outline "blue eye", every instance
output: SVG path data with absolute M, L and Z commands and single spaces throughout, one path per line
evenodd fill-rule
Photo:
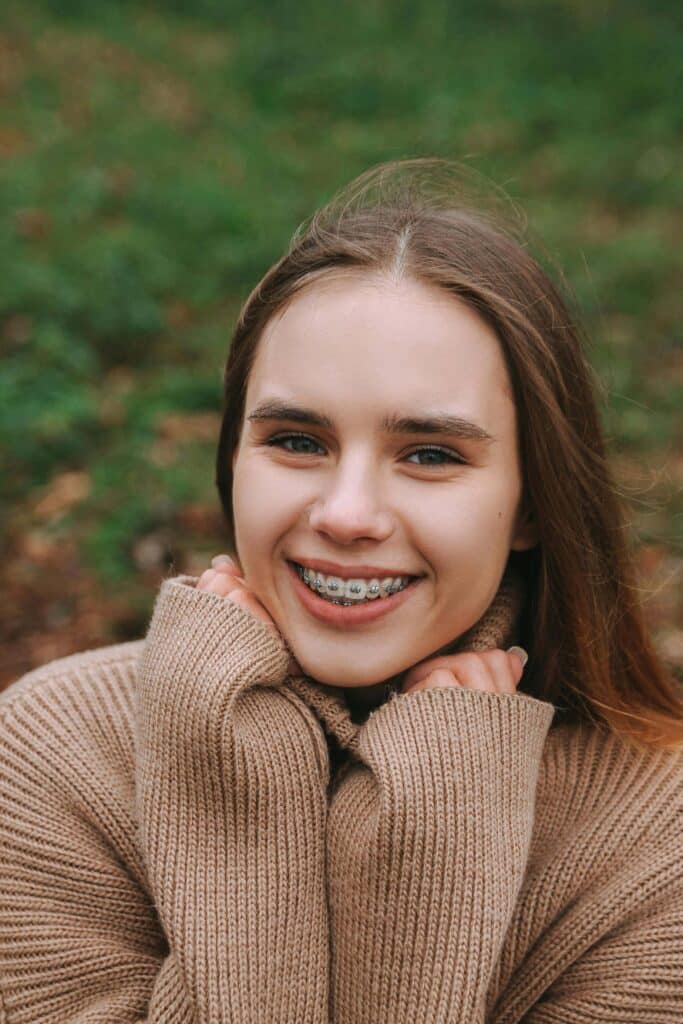
M 454 462 L 462 464 L 466 464 L 466 460 L 463 459 L 458 455 L 446 449 L 435 446 L 425 446 L 411 452 L 410 455 L 418 455 L 425 452 L 431 454 L 442 455 L 450 462 L 435 462 L 430 460 L 426 463 L 417 463 L 423 466 L 440 466 L 447 465 Z
M 280 447 L 289 452 L 295 454 L 316 454 L 310 451 L 292 451 L 292 449 L 284 448 L 284 442 L 291 441 L 305 441 L 316 446 L 317 444 L 312 437 L 304 434 L 288 434 L 284 435 L 278 435 L 269 439 L 266 443 L 268 446 Z
M 411 451 L 407 457 L 427 453 L 431 456 L 435 455 L 442 456 L 445 461 L 436 461 L 431 458 L 426 462 L 412 463 L 423 468 L 439 468 L 453 464 L 467 465 L 467 461 L 453 451 L 437 446 L 424 446 Z M 308 435 L 301 433 L 291 433 L 273 436 L 266 441 L 267 446 L 279 447 L 291 454 L 304 455 L 316 455 L 321 453 L 310 450 L 298 450 L 286 447 L 287 442 L 304 442 L 317 448 L 322 449 L 321 445 Z

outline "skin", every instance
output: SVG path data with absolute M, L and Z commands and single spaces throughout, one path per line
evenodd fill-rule
M 419 663 L 404 675 L 400 689 L 401 694 L 414 693 L 432 687 L 446 687 L 457 686 L 494 693 L 515 694 L 528 655 L 521 647 L 513 647 L 506 651 L 466 652 L 455 655 L 427 659 Z M 277 632 L 277 627 L 267 611 L 255 595 L 247 586 L 238 563 L 228 555 L 220 554 L 213 559 L 211 569 L 205 571 L 198 581 L 197 589 L 213 592 L 242 606 Z M 295 659 L 291 657 L 289 668 L 290 675 L 301 675 L 301 668 Z M 359 703 L 372 707 L 378 701 L 371 699 Z
M 511 550 L 526 550 L 538 541 L 533 521 L 521 508 L 522 483 L 515 408 L 502 350 L 494 331 L 469 307 L 439 289 L 412 280 L 347 274 L 309 284 L 265 328 L 248 382 L 243 429 L 233 462 L 237 559 L 224 559 L 201 577 L 198 586 L 236 601 L 284 635 L 294 655 L 293 668 L 329 685 L 347 687 L 355 702 L 375 703 L 388 680 L 399 680 L 401 692 L 456 685 L 502 693 L 515 693 L 524 665 L 517 653 L 498 650 L 438 657 L 437 653 L 479 620 L 494 598 Z M 365 561 L 423 576 L 410 598 L 389 615 L 346 631 L 314 619 L 303 609 L 293 589 L 285 559 L 310 555 L 348 565 Z M 432 414 L 437 410 L 457 414 L 483 427 L 495 439 L 490 443 L 432 434 L 392 435 L 380 432 L 381 417 L 394 413 Z M 278 397 L 330 416 L 332 429 L 287 421 L 250 422 L 248 416 L 262 400 Z M 305 434 L 307 438 L 268 444 L 276 435 Z M 424 452 L 425 446 L 437 446 L 443 453 Z

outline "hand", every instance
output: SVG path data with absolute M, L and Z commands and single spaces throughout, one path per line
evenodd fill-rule
M 460 687 L 500 694 L 505 693 L 515 695 L 527 658 L 526 652 L 521 647 L 512 647 L 507 651 L 496 649 L 479 652 L 462 652 L 458 654 L 431 658 L 417 664 L 406 673 L 401 685 L 400 693 L 412 693 L 432 687 Z
M 268 626 L 279 636 L 281 635 L 277 626 L 268 611 L 245 582 L 241 567 L 235 558 L 225 555 L 218 555 L 212 561 L 212 568 L 205 571 L 198 580 L 196 589 L 215 593 L 239 605 Z M 289 675 L 302 675 L 302 669 L 290 653 Z

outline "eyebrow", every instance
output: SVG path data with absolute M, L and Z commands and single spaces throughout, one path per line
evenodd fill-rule
M 384 432 L 391 434 L 447 434 L 458 438 L 490 444 L 497 440 L 479 425 L 464 418 L 443 412 L 435 412 L 425 416 L 391 414 L 382 420 L 381 427 Z M 249 421 L 286 420 L 332 430 L 335 426 L 330 418 L 313 410 L 276 399 L 269 399 L 260 403 L 247 418 Z

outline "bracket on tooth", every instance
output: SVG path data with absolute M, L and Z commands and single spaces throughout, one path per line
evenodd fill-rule
M 339 590 L 339 584 L 333 580 L 328 584 L 324 584 L 323 579 L 301 566 L 298 571 L 301 578 L 310 588 L 327 598 L 328 593 Z M 360 600 L 345 600 L 344 598 L 337 600 L 329 598 L 331 603 L 347 606 L 362 603 L 373 598 L 364 598 Z M 385 591 L 387 596 L 404 589 L 408 584 L 398 585 L 394 582 L 386 587 Z M 374 583 L 367 586 L 366 593 L 375 596 L 382 594 L 381 585 Z M 361 587 L 357 584 L 352 584 L 349 589 L 354 593 L 360 593 Z

